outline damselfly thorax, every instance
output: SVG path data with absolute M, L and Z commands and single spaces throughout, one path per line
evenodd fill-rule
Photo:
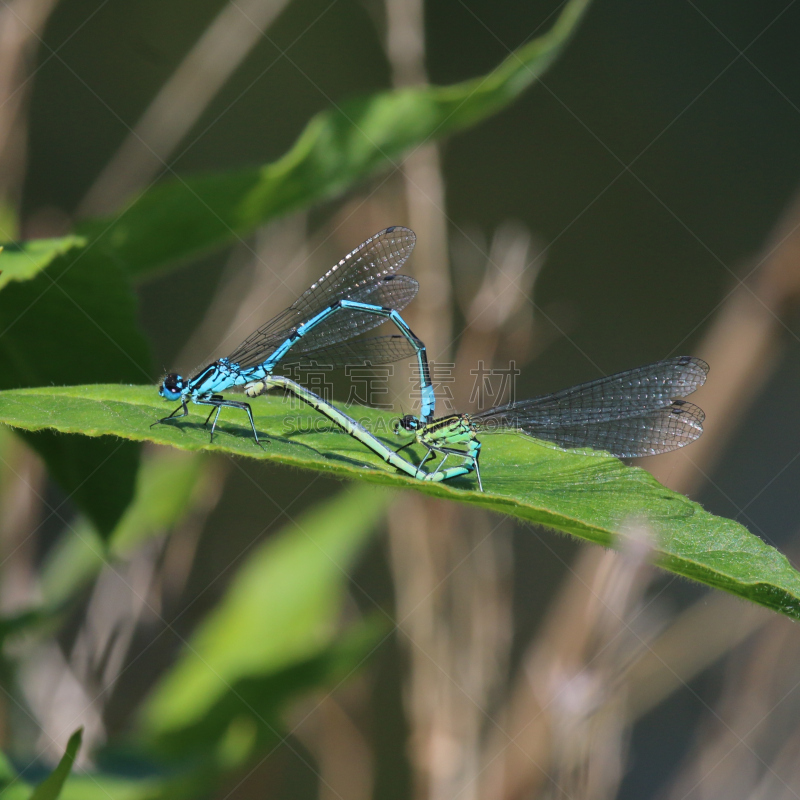
M 473 424 L 471 414 L 453 414 L 435 420 L 417 429 L 416 438 L 419 443 L 433 447 L 450 446 L 471 441 L 476 438 L 477 432 Z

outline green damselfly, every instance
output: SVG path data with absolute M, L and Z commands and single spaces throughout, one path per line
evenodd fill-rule
M 454 414 L 425 423 L 410 415 L 403 416 L 396 424 L 396 433 L 413 432 L 415 437 L 395 452 L 417 442 L 428 450 L 419 465 L 420 470 L 435 453 L 443 457 L 434 473 L 439 473 L 450 455 L 463 457 L 462 473 L 475 471 L 479 487 L 483 491 L 479 462 L 482 443 L 477 438 L 479 433 L 516 432 L 562 447 L 604 451 L 621 458 L 657 455 L 685 446 L 700 437 L 705 414 L 699 407 L 682 399 L 704 384 L 709 368 L 705 362 L 694 357 L 680 356 L 647 365 L 582 384 L 551 394 L 511 403 L 473 414 Z

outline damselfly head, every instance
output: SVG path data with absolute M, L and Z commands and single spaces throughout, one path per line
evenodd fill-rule
M 403 431 L 412 432 L 416 431 L 420 426 L 420 420 L 416 417 L 409 414 L 402 417 L 395 421 L 394 426 L 394 433 L 399 434 Z
M 159 394 L 166 399 L 172 401 L 179 399 L 185 384 L 184 380 L 179 374 L 171 373 L 165 377 L 159 390 Z

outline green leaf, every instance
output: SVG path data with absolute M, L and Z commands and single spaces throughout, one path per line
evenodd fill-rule
M 93 238 L 133 273 L 140 274 L 233 241 L 272 219 L 335 196 L 379 170 L 392 168 L 407 151 L 424 143 L 470 127 L 502 109 L 522 93 L 560 53 L 586 7 L 589 0 L 569 0 L 553 27 L 544 35 L 520 47 L 489 74 L 446 87 L 426 86 L 389 91 L 347 102 L 313 117 L 292 148 L 280 160 L 261 167 L 165 182 L 141 195 L 116 219 L 87 222 L 79 229 Z
M 101 380 L 127 383 L 151 378 L 149 349 L 137 326 L 135 296 L 128 276 L 122 269 L 95 256 L 86 258 L 87 251 L 74 246 L 59 255 L 52 251 L 48 265 L 28 280 L 11 281 L 0 294 L 0 389 L 52 384 L 92 383 Z M 54 478 L 103 535 L 109 534 L 132 498 L 139 456 L 139 445 L 107 440 L 91 441 L 45 433 L 26 434 L 27 441 L 44 458 Z M 7 253 L 0 254 L 0 265 Z
M 61 800 L 176 800 L 181 784 L 189 784 L 185 779 L 179 783 L 160 778 L 133 779 L 101 772 L 74 774 L 69 773 L 80 743 L 81 730 L 77 730 L 70 739 L 65 754 L 54 772 L 33 791 L 28 783 L 20 779 L 4 753 L 0 752 L 0 797 L 4 800 L 35 800 L 39 798 L 57 798 Z
M 240 679 L 222 692 L 209 712 L 185 729 L 162 731 L 156 739 L 139 736 L 138 740 L 110 746 L 99 755 L 106 764 L 124 764 L 128 773 L 146 774 L 149 778 L 134 780 L 104 773 L 87 773 L 69 778 L 60 800 L 193 800 L 200 797 L 210 797 L 230 773 L 241 769 L 275 747 L 287 732 L 278 714 L 289 699 L 316 687 L 337 685 L 348 678 L 368 657 L 386 635 L 387 623 L 383 620 L 355 624 L 320 653 L 275 672 Z
M 178 423 L 148 427 L 166 412 L 153 387 L 89 386 L 0 392 L 0 422 L 30 430 L 48 427 L 92 436 L 113 435 L 140 441 L 148 440 L 192 451 L 213 450 L 399 487 L 411 487 L 426 494 L 458 500 L 567 532 L 601 545 L 617 546 L 624 542 L 626 526 L 633 518 L 646 518 L 656 537 L 654 554 L 659 565 L 678 574 L 728 591 L 800 620 L 800 577 L 784 556 L 734 521 L 714 516 L 689 499 L 660 485 L 649 473 L 602 454 L 586 455 L 551 448 L 526 437 L 507 434 L 486 435 L 481 464 L 486 492 L 481 494 L 470 477 L 446 485 L 426 483 L 393 473 L 372 453 L 321 417 L 303 410 L 291 411 L 284 398 L 264 397 L 252 402 L 257 428 L 271 437 L 263 449 L 255 445 L 242 413 L 226 411 L 214 444 L 210 446 L 202 415 L 193 414 Z M 358 407 L 357 416 L 380 437 L 396 443 L 390 436 L 392 415 Z
M 74 523 L 47 554 L 40 579 L 45 606 L 56 609 L 97 573 L 107 560 L 125 558 L 144 541 L 159 535 L 179 524 L 199 497 L 205 492 L 208 483 L 214 476 L 209 460 L 199 455 L 183 453 L 164 448 L 150 454 L 143 461 L 137 477 L 135 496 L 106 543 L 100 537 L 90 522 L 86 521 Z
M 139 462 L 140 446 L 134 443 L 109 440 L 82 440 L 75 437 L 58 436 L 47 431 L 39 433 L 23 435 L 26 442 L 44 458 L 51 475 L 75 504 L 89 517 L 97 530 L 105 537 L 112 531 L 132 499 Z
M 58 800 L 65 782 L 70 773 L 81 744 L 83 728 L 80 728 L 73 733 L 68 742 L 65 753 L 56 768 L 47 779 L 37 786 L 29 800 Z
M 236 716 L 253 711 L 253 702 L 264 708 L 264 678 L 279 676 L 286 683 L 286 671 L 296 665 L 305 665 L 315 672 L 313 660 L 324 654 L 336 635 L 348 571 L 353 559 L 383 513 L 390 496 L 371 487 L 359 487 L 320 504 L 287 525 L 281 533 L 258 546 L 238 573 L 222 602 L 193 635 L 183 655 L 159 686 L 145 709 L 144 724 L 149 736 L 161 736 L 195 726 L 213 712 L 213 725 L 218 735 Z M 274 683 L 268 686 L 267 699 L 274 705 L 283 698 Z M 209 736 L 200 736 L 199 741 L 209 740 Z
M 31 794 L 31 788 L 29 784 L 21 779 L 18 774 L 7 755 L 0 750 L 0 797 L 4 800 L 30 800 Z
M 57 797 L 61 800 L 163 800 L 174 800 L 177 796 L 175 790 L 181 787 L 176 783 L 170 784 L 167 780 L 156 778 L 134 779 L 97 772 L 84 772 L 80 774 L 68 774 L 59 794 L 45 794 L 44 797 Z M 0 797 L 4 800 L 35 800 L 39 792 L 49 788 L 48 784 L 62 768 L 69 752 L 69 748 L 79 731 L 70 740 L 66 754 L 53 774 L 31 794 L 31 788 L 29 784 L 19 779 L 4 754 L 0 752 Z M 65 772 L 69 773 L 69 764 Z
M 28 281 L 48 266 L 58 257 L 66 254 L 74 248 L 81 248 L 85 246 L 87 239 L 77 236 L 68 236 L 60 238 L 43 239 L 3 244 L 0 256 L 0 290 L 12 281 Z
M 0 788 L 4 789 L 9 783 L 18 779 L 18 774 L 11 763 L 6 754 L 0 751 Z
M 8 787 L 2 789 L 0 796 L 4 800 L 30 800 L 30 786 L 26 783 L 19 780 L 8 785 Z
M 283 716 L 290 702 L 320 688 L 338 686 L 357 672 L 387 637 L 389 626 L 387 620 L 375 614 L 366 621 L 352 625 L 318 653 L 273 672 L 268 671 L 236 680 L 215 696 L 214 703 L 201 714 L 188 720 L 186 726 L 164 728 L 148 723 L 140 733 L 140 750 L 153 753 L 164 766 L 190 763 L 195 766 L 180 782 L 185 788 L 198 787 L 188 795 L 195 798 L 201 787 L 208 793 L 210 783 L 218 783 L 225 774 L 241 768 L 278 744 L 287 731 Z
M 177 795 L 164 792 L 165 782 L 157 779 L 146 779 L 136 780 L 99 773 L 88 773 L 76 776 L 71 776 L 67 781 L 60 796 L 60 800 L 154 800 L 162 798 L 173 800 Z
M 145 780 L 137 781 L 105 775 L 87 775 L 69 779 L 61 795 L 61 800 L 157 800 L 176 797 L 165 792 L 161 782 L 154 780 Z

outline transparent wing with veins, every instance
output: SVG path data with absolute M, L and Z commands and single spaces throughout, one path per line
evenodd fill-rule
M 501 429 L 515 429 L 533 437 L 568 448 L 588 448 L 605 450 L 620 458 L 660 454 L 681 447 L 700 437 L 705 414 L 699 407 L 682 399 L 704 384 L 709 366 L 700 359 L 684 356 L 665 360 L 569 388 L 556 393 L 513 403 L 474 415 L 473 422 L 477 429 L 489 432 Z
M 349 299 L 401 311 L 416 295 L 419 286 L 413 278 L 394 274 L 404 265 L 415 245 L 416 235 L 407 228 L 398 226 L 384 230 L 367 240 L 341 260 L 299 297 L 292 305 L 254 332 L 229 356 L 229 360 L 244 369 L 261 363 L 302 325 L 338 300 Z M 294 355 L 345 341 L 380 325 L 385 318 L 357 310 L 341 309 L 319 324 L 290 351 Z

